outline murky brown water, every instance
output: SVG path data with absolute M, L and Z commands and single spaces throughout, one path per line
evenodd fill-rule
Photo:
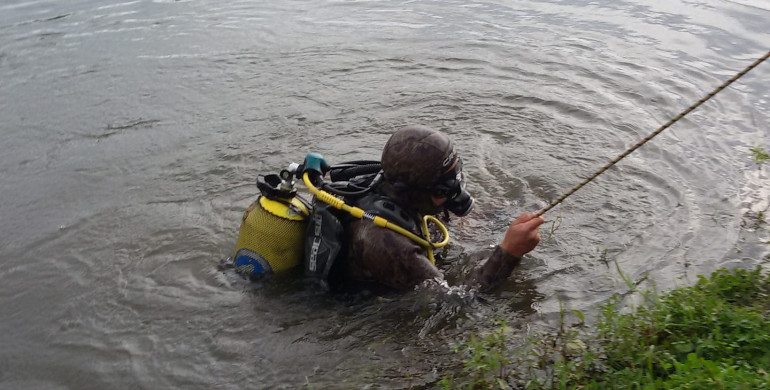
M 559 303 L 585 311 L 625 288 L 609 258 L 635 279 L 649 272 L 659 289 L 682 285 L 721 266 L 750 267 L 767 260 L 767 228 L 755 229 L 753 216 L 768 209 L 768 167 L 760 168 L 751 160 L 751 147 L 770 149 L 770 63 L 760 67 L 545 216 L 559 227 L 543 226 L 544 241 L 496 294 L 477 299 L 453 292 L 426 291 L 381 297 L 332 297 L 287 279 L 255 287 L 215 267 L 233 248 L 242 211 L 255 196 L 254 176 L 274 172 L 316 151 L 332 162 L 375 157 L 392 130 L 416 122 L 445 130 L 457 141 L 478 205 L 475 213 L 450 225 L 454 241 L 443 269 L 454 284 L 498 242 L 511 217 L 538 209 L 770 49 L 770 4 L 767 0 L 719 1 L 319 1 L 95 1 L 9 0 L 0 5 L 0 215 L 3 221 L 0 233 L 0 389 L 211 388 L 396 388 L 431 384 L 450 366 L 453 342 L 471 332 L 486 329 L 495 317 L 508 319 L 515 328 L 527 323 L 547 326 L 558 317 Z

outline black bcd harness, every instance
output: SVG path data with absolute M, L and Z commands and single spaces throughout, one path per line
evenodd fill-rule
M 313 211 L 310 217 L 305 237 L 304 258 L 303 264 L 306 275 L 316 280 L 327 289 L 332 289 L 341 284 L 344 276 L 339 268 L 347 255 L 347 236 L 346 227 L 356 218 L 321 201 L 314 197 L 312 201 Z M 345 163 L 332 167 L 330 173 L 331 183 L 324 183 L 323 188 L 327 191 L 341 197 L 347 204 L 361 208 L 369 214 L 381 217 L 410 231 L 419 232 L 418 226 L 401 207 L 390 198 L 379 193 L 377 189 L 382 177 L 379 161 L 364 160 Z

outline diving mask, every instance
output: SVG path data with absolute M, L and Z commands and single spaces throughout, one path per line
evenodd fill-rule
M 462 170 L 462 159 L 458 157 L 457 163 L 451 170 L 443 174 L 437 183 L 428 188 L 433 196 L 447 199 L 442 206 L 447 210 L 458 216 L 465 216 L 469 214 L 476 200 L 465 189 L 465 182 Z

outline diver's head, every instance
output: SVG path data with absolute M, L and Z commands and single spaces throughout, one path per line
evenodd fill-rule
M 445 209 L 459 216 L 467 215 L 471 211 L 474 200 L 464 188 L 461 160 L 455 151 L 454 144 L 446 135 L 424 126 L 407 126 L 396 131 L 387 142 L 382 152 L 382 167 L 386 181 L 390 184 L 397 197 L 412 203 L 404 206 L 410 207 L 423 214 L 434 214 Z

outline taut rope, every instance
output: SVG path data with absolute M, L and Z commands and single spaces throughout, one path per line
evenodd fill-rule
M 561 202 L 581 188 L 603 173 L 608 169 L 675 123 L 694 110 L 702 104 L 743 76 L 764 61 L 770 57 L 770 50 L 769 52 L 723 83 L 711 92 L 673 118 L 630 148 L 602 167 L 600 169 L 567 192 L 536 213 L 537 216 L 540 216 Z

